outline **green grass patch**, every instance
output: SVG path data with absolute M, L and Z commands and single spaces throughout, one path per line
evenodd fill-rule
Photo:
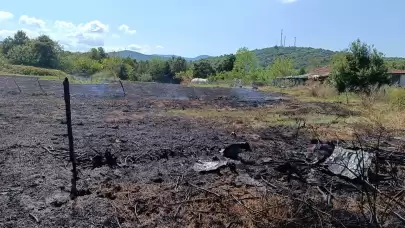
M 1 74 L 6 75 L 17 75 L 38 76 L 52 76 L 60 78 L 64 78 L 68 75 L 64 72 L 59 70 L 42 68 L 30 66 L 18 65 L 14 65 L 6 64 L 1 70 Z

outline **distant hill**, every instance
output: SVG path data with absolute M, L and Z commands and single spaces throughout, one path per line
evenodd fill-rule
M 122 58 L 126 58 L 129 57 L 138 60 L 143 61 L 150 60 L 155 58 L 168 59 L 172 57 L 173 56 L 178 57 L 175 55 L 161 55 L 155 54 L 149 55 L 140 53 L 135 51 L 125 50 L 123 51 L 113 52 L 107 53 L 111 56 L 114 56 Z M 193 58 L 185 57 L 184 57 L 186 60 L 191 61 L 196 61 L 204 58 L 208 58 L 211 56 L 205 55 L 201 55 Z
M 252 50 L 257 57 L 261 66 L 267 66 L 271 64 L 275 59 L 280 57 L 284 57 L 292 59 L 297 69 L 302 68 L 312 68 L 324 66 L 329 64 L 334 54 L 339 52 L 319 48 L 303 47 L 280 47 L 276 46 L 267 48 Z M 139 60 L 150 60 L 154 58 L 159 58 L 166 59 L 171 58 L 172 55 L 148 55 L 140 53 L 133 51 L 127 51 L 113 52 L 108 54 L 120 57 L 130 57 Z M 197 61 L 202 59 L 206 59 L 215 64 L 217 62 L 224 58 L 224 55 L 218 56 L 213 56 L 201 55 L 194 58 L 185 58 L 186 60 L 191 61 Z M 388 57 L 390 58 L 386 58 L 387 61 L 404 61 L 404 58 Z
M 259 60 L 261 66 L 267 66 L 273 62 L 276 58 L 281 57 L 286 57 L 290 58 L 294 61 L 296 69 L 297 68 L 312 66 L 314 67 L 327 65 L 330 62 L 331 58 L 336 52 L 328 50 L 306 47 L 277 47 L 273 47 L 253 50 Z M 172 55 L 148 55 L 133 51 L 125 50 L 124 51 L 114 52 L 108 53 L 112 56 L 115 56 L 124 58 L 129 57 L 134 59 L 143 61 L 148 60 L 155 58 L 159 58 L 166 59 L 171 58 Z M 185 58 L 186 60 L 191 61 L 197 61 L 203 59 L 207 59 L 213 62 L 215 62 L 224 56 L 213 57 L 205 55 L 201 55 L 193 58 Z
M 257 57 L 258 57 L 259 61 L 262 66 L 267 66 L 271 64 L 276 58 L 282 57 L 286 57 L 292 59 L 295 64 L 296 68 L 306 67 L 310 67 L 323 66 L 329 64 L 333 55 L 337 53 L 333 51 L 324 49 L 307 47 L 279 47 L 275 47 L 253 50 Z

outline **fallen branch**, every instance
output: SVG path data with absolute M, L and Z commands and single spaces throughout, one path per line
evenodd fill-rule
M 34 219 L 36 223 L 39 223 L 40 222 L 38 218 L 34 215 L 31 213 L 29 213 L 29 216 Z
M 195 185 L 188 182 L 186 183 L 189 184 L 191 186 L 200 190 L 202 190 L 209 193 L 214 195 L 220 198 L 222 197 L 222 196 L 216 193 L 201 187 Z

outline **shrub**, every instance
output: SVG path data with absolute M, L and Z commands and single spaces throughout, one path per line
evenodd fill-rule
M 405 107 L 405 89 L 403 88 L 391 88 L 388 92 L 388 99 L 391 105 L 396 108 L 400 109 L 404 109 Z
M 152 80 L 152 76 L 150 74 L 146 73 L 142 74 L 138 77 L 139 82 L 140 81 L 143 82 L 151 82 Z

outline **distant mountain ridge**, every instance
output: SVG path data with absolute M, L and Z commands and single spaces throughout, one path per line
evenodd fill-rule
M 303 68 L 315 68 L 331 64 L 332 56 L 340 52 L 320 48 L 304 47 L 283 47 L 275 46 L 266 48 L 252 50 L 258 59 L 260 65 L 265 67 L 269 65 L 277 58 L 288 58 L 292 60 L 296 69 Z M 108 53 L 112 56 L 115 56 L 124 58 L 129 57 L 138 60 L 150 60 L 154 58 L 168 59 L 172 57 L 178 55 L 163 55 L 155 54 L 149 55 L 140 53 L 134 51 L 127 50 L 123 51 L 115 52 Z M 216 64 L 224 58 L 224 55 L 216 56 L 201 55 L 193 58 L 189 58 L 185 57 L 186 61 L 197 61 L 202 59 L 206 59 L 212 63 Z M 386 60 L 396 60 L 403 59 L 405 58 L 393 57 L 387 57 Z
M 107 53 L 111 56 L 119 57 L 121 58 L 125 58 L 129 57 L 134 59 L 142 61 L 151 60 L 155 58 L 166 59 L 168 59 L 172 57 L 172 56 L 179 57 L 176 55 L 167 55 L 151 54 L 151 55 L 139 53 L 139 52 L 127 50 L 122 50 L 124 51 L 113 52 Z M 212 56 L 204 55 L 199 55 L 201 56 L 193 57 L 194 58 L 186 57 L 182 57 L 184 58 L 188 61 L 198 61 L 198 60 L 211 57 Z
M 323 66 L 329 64 L 332 57 L 336 52 L 329 50 L 317 48 L 305 47 L 276 47 L 272 47 L 252 50 L 257 57 L 261 66 L 267 66 L 273 62 L 276 58 L 283 57 L 289 58 L 293 60 L 296 68 L 306 67 L 311 65 L 316 66 Z M 153 54 L 151 55 L 143 54 L 135 51 L 126 50 L 122 51 L 114 52 L 109 53 L 110 56 L 114 56 L 124 58 L 130 57 L 131 58 L 142 61 L 150 60 L 154 58 L 167 59 L 178 55 L 165 55 Z M 193 58 L 183 57 L 188 61 L 197 61 L 202 59 L 206 59 L 212 62 L 216 62 L 224 56 L 215 56 L 201 55 Z

